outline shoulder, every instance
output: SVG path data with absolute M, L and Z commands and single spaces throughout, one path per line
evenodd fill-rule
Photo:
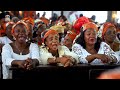
M 61 45 L 58 47 L 59 50 L 70 51 L 69 48 L 65 47 L 67 46 Z
M 83 47 L 79 44 L 75 43 L 74 45 L 73 43 L 72 49 L 78 48 L 83 49 Z
M 100 47 L 111 47 L 105 42 L 101 42 Z
M 37 47 L 39 46 L 35 43 L 30 43 L 30 47 Z
M 3 47 L 3 49 L 12 49 L 11 45 L 9 44 L 5 44 Z

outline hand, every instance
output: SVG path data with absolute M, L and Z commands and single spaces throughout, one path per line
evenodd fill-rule
M 26 68 L 25 63 L 26 63 L 25 60 L 19 60 L 21 61 L 17 61 L 17 64 L 19 68 L 21 68 L 25 69 Z
M 33 60 L 29 58 L 24 61 L 27 62 L 23 65 L 25 65 L 27 70 L 30 70 L 35 67 L 35 64 Z
M 73 63 L 71 59 L 71 57 L 67 56 L 69 57 L 65 56 L 64 56 L 58 59 L 61 59 L 59 60 L 62 65 L 63 63 L 64 67 L 71 66 L 73 65 Z
M 62 56 L 65 57 L 69 59 L 72 64 L 75 64 L 76 62 L 76 61 L 72 56 L 64 55 Z
M 101 60 L 103 63 L 107 63 L 112 59 L 110 57 L 104 54 L 98 54 L 97 53 L 96 58 L 101 59 Z

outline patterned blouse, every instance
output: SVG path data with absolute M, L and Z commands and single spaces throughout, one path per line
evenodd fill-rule
M 80 63 L 88 63 L 88 61 L 86 59 L 87 56 L 90 55 L 92 55 L 84 49 L 80 44 L 75 43 L 72 48 L 72 51 L 78 55 Z M 119 59 L 117 54 L 115 54 L 115 53 L 110 47 L 107 43 L 103 42 L 101 42 L 100 47 L 97 54 L 105 54 L 109 56 L 116 57 L 117 59 L 117 63 L 118 63 L 120 59 Z M 94 60 L 89 64 L 104 64 L 100 59 L 96 59 Z

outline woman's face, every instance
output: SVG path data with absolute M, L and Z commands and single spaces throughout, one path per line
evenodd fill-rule
M 109 27 L 104 35 L 104 37 L 105 41 L 110 42 L 114 42 L 114 41 L 116 37 L 116 29 L 113 27 Z
M 6 31 L 7 36 L 11 36 L 11 32 L 13 24 L 11 24 L 7 26 Z
M 17 25 L 14 29 L 14 37 L 15 37 L 17 41 L 22 42 L 20 43 L 26 42 L 26 41 L 28 34 L 26 27 L 22 24 Z
M 63 45 L 64 44 L 66 46 L 70 49 L 71 49 L 73 41 L 72 43 L 72 41 L 68 35 L 66 35 L 64 39 Z
M 97 35 L 95 30 L 91 28 L 92 29 L 87 29 L 84 34 L 85 43 L 88 45 L 94 45 L 96 42 L 96 35 Z
M 58 49 L 59 43 L 59 35 L 57 34 L 50 34 L 46 39 L 45 43 L 49 49 L 49 50 L 54 51 L 56 51 Z
M 38 36 L 41 36 L 41 33 L 46 29 L 45 25 L 41 25 L 43 26 L 39 27 L 36 33 Z

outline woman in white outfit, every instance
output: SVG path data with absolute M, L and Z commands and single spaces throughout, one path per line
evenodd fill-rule
M 45 65 L 47 64 L 64 66 L 65 67 L 70 66 L 76 63 L 78 63 L 78 57 L 75 53 L 71 52 L 70 51 L 66 46 L 62 46 L 59 41 L 59 35 L 57 31 L 55 30 L 49 30 L 45 33 L 44 38 L 44 42 L 45 46 L 41 46 L 40 49 L 40 56 L 41 58 L 39 59 L 43 61 L 41 62 Z
M 97 33 L 98 29 L 96 25 L 97 24 L 95 24 L 91 22 L 87 23 L 82 26 L 81 32 L 81 35 L 76 39 L 75 43 L 72 48 L 72 51 L 78 55 L 79 57 L 79 59 L 80 63 L 93 64 L 98 64 L 113 63 L 118 63 L 119 59 L 118 61 L 118 57 L 115 53 L 110 47 L 107 43 L 101 41 L 101 39 L 97 37 Z
M 40 64 L 39 63 L 40 59 L 38 62 L 39 56 L 39 49 L 37 45 L 33 43 L 29 43 L 25 41 L 27 41 L 28 32 L 28 28 L 26 24 L 27 23 L 22 22 L 24 21 L 20 21 L 16 23 L 12 28 L 12 34 L 15 40 L 15 41 L 9 44 L 5 44 L 2 49 L 2 59 L 3 65 L 2 63 L 3 69 L 3 79 L 9 79 L 9 67 L 12 66 L 18 66 L 18 68 L 31 69 Z

